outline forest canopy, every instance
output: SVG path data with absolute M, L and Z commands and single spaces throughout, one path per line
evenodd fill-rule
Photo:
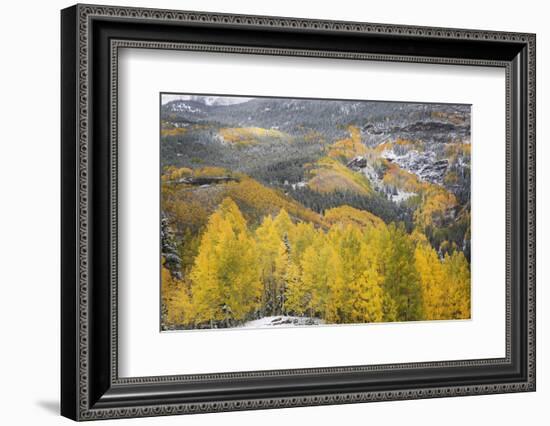
M 189 328 L 218 326 L 229 327 L 260 317 L 281 315 L 304 316 L 321 319 L 326 323 L 356 323 L 470 318 L 470 274 L 469 265 L 463 253 L 457 251 L 440 258 L 424 236 L 418 232 L 408 233 L 403 225 L 387 224 L 374 216 L 347 206 L 327 210 L 324 216 L 332 224 L 327 229 L 302 222 L 295 223 L 284 208 L 275 216 L 266 215 L 258 228 L 249 227 L 237 204 L 230 198 L 225 198 L 209 219 L 195 249 L 196 254 L 185 278 L 177 279 L 163 266 L 163 300 L 166 311 L 166 323 L 182 325 Z

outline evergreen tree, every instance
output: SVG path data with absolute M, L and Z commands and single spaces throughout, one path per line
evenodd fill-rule
M 285 304 L 285 311 L 286 313 L 300 316 L 305 315 L 307 308 L 308 310 L 310 295 L 303 284 L 301 278 L 301 271 L 299 266 L 291 260 L 288 266 L 286 273 Z

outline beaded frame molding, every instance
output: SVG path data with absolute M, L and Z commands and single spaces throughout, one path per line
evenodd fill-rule
M 535 391 L 535 39 L 533 34 L 255 16 L 88 5 L 78 5 L 62 10 L 62 293 L 62 337 L 61 414 L 75 420 L 85 420 L 257 409 L 529 391 Z M 117 273 L 118 186 L 117 181 L 118 53 L 121 48 L 180 50 L 376 61 L 407 62 L 505 68 L 506 78 L 506 333 L 505 358 L 395 364 L 210 374 L 122 378 L 118 376 Z

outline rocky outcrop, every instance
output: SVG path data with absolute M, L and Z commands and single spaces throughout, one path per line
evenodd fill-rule
M 367 165 L 367 160 L 365 157 L 361 156 L 357 156 L 351 160 L 347 163 L 347 167 L 355 170 L 365 168 Z
M 454 131 L 458 131 L 458 126 L 451 123 L 447 123 L 435 121 L 419 121 L 403 127 L 392 129 L 395 131 L 399 131 L 411 133 L 416 132 L 444 133 L 447 134 Z
M 418 176 L 421 180 L 432 183 L 441 185 L 449 164 L 448 159 L 437 159 L 435 153 L 431 152 L 419 152 L 415 150 L 411 150 L 402 155 L 398 155 L 392 150 L 387 150 L 383 152 L 381 156 L 390 162 L 393 162 L 397 164 L 403 169 Z
M 366 157 L 361 156 L 357 156 L 351 160 L 347 163 L 347 167 L 355 171 L 362 173 L 371 183 L 374 189 L 381 191 L 384 189 L 382 184 L 383 172 L 382 170 L 376 170 L 373 165 L 369 163 Z

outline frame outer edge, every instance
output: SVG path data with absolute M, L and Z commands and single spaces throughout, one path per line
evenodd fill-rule
M 79 420 L 167 415 L 184 413 L 291 407 L 373 401 L 410 399 L 526 391 L 535 390 L 535 287 L 535 231 L 535 166 L 535 38 L 534 34 L 473 30 L 469 30 L 331 21 L 306 19 L 235 15 L 212 13 L 88 5 L 77 5 L 75 19 L 77 42 L 75 79 L 77 80 L 76 97 L 78 106 L 76 135 L 78 146 L 76 158 L 78 189 L 76 208 L 77 222 L 78 289 L 74 290 L 77 296 L 77 311 L 73 323 L 77 324 L 77 335 L 74 344 L 78 358 L 75 363 L 76 382 L 74 386 L 77 404 L 75 418 Z M 88 364 L 88 231 L 88 138 L 89 134 L 88 109 L 88 86 L 89 82 L 88 53 L 90 43 L 88 21 L 91 16 L 182 22 L 253 26 L 313 30 L 333 32 L 350 32 L 410 35 L 416 37 L 518 42 L 528 46 L 528 153 L 528 170 L 529 178 L 527 195 L 529 228 L 528 245 L 528 277 L 527 290 L 529 313 L 527 348 L 528 361 L 527 370 L 529 377 L 525 382 L 518 382 L 479 386 L 419 389 L 370 393 L 322 395 L 318 396 L 288 397 L 239 401 L 225 401 L 202 404 L 168 404 L 135 408 L 89 409 Z
M 78 401 L 77 392 L 79 384 L 78 375 L 78 319 L 77 314 L 78 308 L 77 295 L 78 291 L 77 278 L 78 263 L 76 235 L 78 221 L 76 215 L 78 190 L 76 176 L 77 153 L 76 148 L 77 115 L 76 111 L 77 87 L 77 48 L 78 44 L 77 35 L 77 6 L 61 10 L 61 123 L 61 194 L 61 328 L 61 414 L 74 420 L 78 418 Z
M 527 46 L 528 66 L 528 103 L 527 107 L 528 133 L 528 192 L 527 196 L 528 204 L 528 316 L 528 344 L 530 348 L 528 355 L 528 379 L 532 390 L 536 392 L 536 34 L 529 34 Z
M 78 351 L 79 362 L 77 363 L 78 383 L 76 391 L 78 400 L 77 413 L 77 421 L 91 419 L 89 380 L 90 369 L 88 345 L 90 341 L 88 317 L 89 302 L 88 295 L 88 272 L 89 248 L 88 244 L 89 230 L 89 192 L 90 174 L 88 170 L 89 137 L 89 123 L 90 103 L 89 94 L 90 82 L 89 78 L 90 50 L 91 41 L 88 23 L 88 13 L 85 5 L 77 4 L 77 26 L 78 42 L 77 75 L 77 105 L 78 109 L 77 138 L 78 155 L 77 160 L 78 199 L 79 208 L 77 212 L 78 218 L 78 254 L 79 258 L 78 281 L 78 301 L 77 316 L 79 325 L 78 330 L 79 334 L 78 339 L 79 346 Z

